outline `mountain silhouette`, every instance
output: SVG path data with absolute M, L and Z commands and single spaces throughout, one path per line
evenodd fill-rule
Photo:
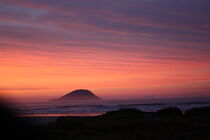
M 101 98 L 100 98 L 90 91 L 85 89 L 77 89 L 79 90 L 75 90 L 57 99 L 50 100 L 53 101 L 61 101 L 76 100 L 101 100 Z

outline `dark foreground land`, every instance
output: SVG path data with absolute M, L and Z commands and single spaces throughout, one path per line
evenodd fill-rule
M 166 109 L 160 110 L 156 112 L 144 112 L 134 109 L 123 109 L 116 111 L 109 112 L 105 114 L 99 116 L 91 117 L 59 117 L 57 120 L 46 125 L 38 126 L 34 126 L 29 129 L 24 128 L 24 135 L 19 135 L 22 133 L 14 133 L 16 138 L 21 137 L 24 139 L 34 139 L 57 140 L 210 140 L 210 107 L 194 109 L 189 110 L 183 114 L 178 108 L 171 107 Z M 13 134 L 13 132 L 10 133 Z

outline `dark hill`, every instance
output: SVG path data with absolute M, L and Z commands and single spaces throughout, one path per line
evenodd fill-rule
M 54 99 L 53 101 L 60 101 L 75 100 L 100 100 L 100 98 L 95 95 L 95 94 L 88 90 L 84 89 L 77 89 L 79 90 L 75 90 L 63 96 L 58 99 Z

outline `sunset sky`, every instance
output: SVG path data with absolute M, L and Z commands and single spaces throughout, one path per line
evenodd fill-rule
M 2 96 L 17 100 L 32 100 L 30 101 L 46 100 L 59 97 L 75 89 L 88 89 L 104 99 L 135 98 L 145 98 L 210 96 L 210 0 L 91 0 L 0 0 L 0 87 L 2 91 Z

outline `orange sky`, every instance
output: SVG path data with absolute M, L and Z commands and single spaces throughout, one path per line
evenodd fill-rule
M 193 7 L 198 3 L 194 2 L 189 5 L 185 5 L 181 6 L 177 3 L 177 9 L 170 9 L 175 4 L 165 3 L 168 6 L 163 8 L 161 2 L 155 5 L 149 2 L 141 1 L 135 4 L 123 2 L 119 5 L 111 3 L 115 8 L 108 9 L 109 5 L 99 3 L 95 1 L 90 1 L 89 5 L 84 6 L 82 3 L 63 0 L 63 3 L 72 5 L 76 4 L 76 7 L 69 8 L 64 5 L 32 1 L 30 2 L 25 1 L 19 2 L 9 0 L 0 2 L 0 7 L 3 13 L 0 17 L 0 88 L 4 90 L 3 96 L 16 100 L 27 101 L 27 100 L 36 101 L 46 100 L 59 97 L 75 89 L 89 89 L 101 97 L 107 99 L 157 97 L 181 97 L 210 96 L 210 31 L 210 20 L 205 17 L 206 11 L 202 11 L 205 7 L 205 3 L 200 2 L 200 8 L 201 12 L 195 12 L 199 7 Z M 195 20 L 188 17 L 194 13 Z M 150 7 L 154 7 L 152 10 L 146 10 Z M 184 10 L 188 6 L 188 13 Z M 97 3 L 96 7 L 90 7 Z M 176 13 L 172 10 L 181 11 Z
M 191 61 L 191 62 L 180 60 L 171 61 L 165 60 L 157 60 L 153 59 L 149 60 L 142 58 L 136 58 L 128 55 L 135 54 L 125 52 L 121 53 L 113 52 L 86 52 L 78 54 L 69 52 L 65 52 L 59 57 L 51 55 L 49 56 L 45 56 L 38 54 L 34 54 L 34 52 L 20 52 L 8 51 L 7 53 L 1 54 L 3 61 L 0 62 L 1 67 L 0 72 L 1 82 L 0 80 L 0 85 L 9 92 L 9 98 L 35 99 L 38 100 L 58 97 L 73 90 L 82 88 L 89 89 L 96 93 L 99 96 L 106 98 L 129 98 L 153 96 L 158 97 L 190 96 L 208 96 L 210 77 L 208 69 L 210 65 L 206 62 L 197 62 Z M 74 55 L 83 57 L 85 58 L 74 58 Z

